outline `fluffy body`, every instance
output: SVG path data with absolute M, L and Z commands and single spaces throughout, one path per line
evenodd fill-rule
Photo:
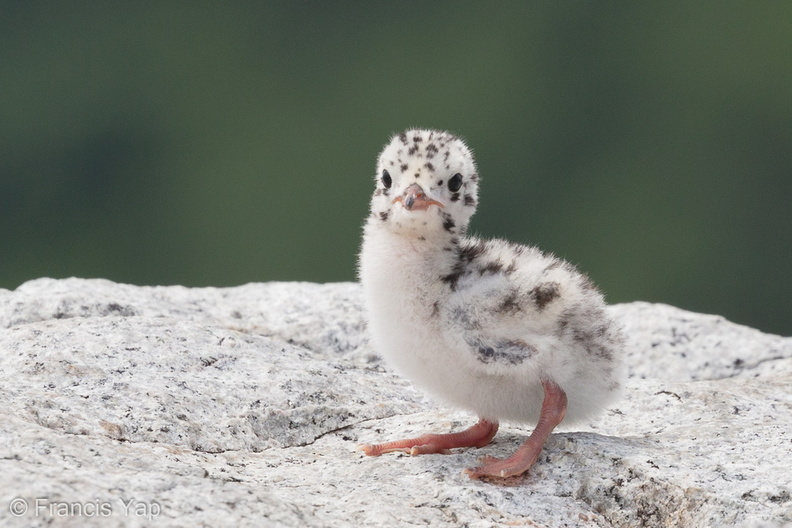
M 535 248 L 496 239 L 486 241 L 464 235 L 476 206 L 479 179 L 471 152 L 459 138 L 445 132 L 430 130 L 409 130 L 392 138 L 378 158 L 376 181 L 359 260 L 359 277 L 364 287 L 370 329 L 374 347 L 397 371 L 441 400 L 470 411 L 489 421 L 537 422 L 543 402 L 543 381 L 551 380 L 565 392 L 568 400 L 567 421 L 581 420 L 602 409 L 619 394 L 624 374 L 621 357 L 623 341 L 620 331 L 606 315 L 604 298 L 590 280 L 568 263 Z M 441 205 L 409 211 L 399 199 L 417 184 L 429 199 Z M 449 186 L 449 180 L 461 175 L 461 187 Z

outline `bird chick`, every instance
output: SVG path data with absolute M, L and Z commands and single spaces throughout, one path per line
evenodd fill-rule
M 479 178 L 472 153 L 461 139 L 444 131 L 412 129 L 392 137 L 379 156 L 370 213 L 365 224 L 358 274 L 364 288 L 369 327 L 375 349 L 400 373 L 442 401 L 477 414 L 479 422 L 464 431 L 361 446 L 366 455 L 375 456 L 396 450 L 412 454 L 447 453 L 451 448 L 485 446 L 494 438 L 501 420 L 536 424 L 534 431 L 509 459 L 483 458 L 480 466 L 466 470 L 470 478 L 505 478 L 523 474 L 533 466 L 552 430 L 565 418 L 572 422 L 588 417 L 612 401 L 619 392 L 624 374 L 622 359 L 623 338 L 617 326 L 606 316 L 604 298 L 590 280 L 568 263 L 534 248 L 497 239 L 483 240 L 466 236 L 467 225 L 477 206 Z

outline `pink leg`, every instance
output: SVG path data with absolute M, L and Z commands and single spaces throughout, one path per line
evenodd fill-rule
M 412 455 L 438 453 L 447 453 L 449 449 L 463 447 L 482 447 L 490 443 L 498 429 L 498 423 L 481 419 L 478 423 L 463 431 L 450 434 L 428 434 L 416 438 L 371 445 L 363 445 L 359 447 L 367 456 L 378 456 L 384 453 L 399 451 L 408 453 Z
M 465 470 L 471 479 L 487 478 L 505 478 L 520 475 L 529 470 L 537 460 L 545 442 L 554 428 L 563 420 L 567 405 L 567 397 L 563 390 L 554 382 L 546 379 L 543 383 L 544 391 L 544 398 L 537 426 L 529 437 L 516 451 L 510 458 L 500 459 L 493 457 L 484 457 L 481 466 Z

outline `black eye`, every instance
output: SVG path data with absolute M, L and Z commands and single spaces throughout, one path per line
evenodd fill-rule
M 458 173 L 448 180 L 448 187 L 451 192 L 458 192 L 462 185 L 462 175 Z
M 391 187 L 392 183 L 392 179 L 390 175 L 387 170 L 383 170 L 381 178 L 381 180 L 385 188 L 388 189 Z

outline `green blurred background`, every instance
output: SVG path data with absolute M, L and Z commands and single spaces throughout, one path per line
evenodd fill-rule
M 579 265 L 599 283 L 611 302 L 647 300 L 713 313 L 775 333 L 791 335 L 792 177 L 792 3 L 784 2 L 337 2 L 66 2 L 1 1 L 0 18 L 0 287 L 11 289 L 35 277 L 102 277 L 135 284 L 231 285 L 269 280 L 354 281 L 356 256 L 378 152 L 391 134 L 409 126 L 444 128 L 464 136 L 475 151 L 482 179 L 481 205 L 471 227 L 475 233 L 539 245 Z

